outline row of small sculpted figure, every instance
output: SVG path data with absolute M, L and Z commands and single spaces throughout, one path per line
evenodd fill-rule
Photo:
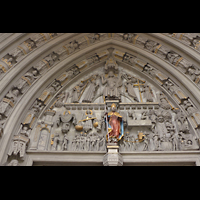
M 90 133 L 92 134 L 86 134 L 76 135 L 73 139 L 71 143 L 71 145 L 69 145 L 70 143 L 67 134 L 64 135 L 64 139 L 62 140 L 59 139 L 59 135 L 57 134 L 53 139 L 52 150 L 56 151 L 58 143 L 62 143 L 62 145 L 61 150 L 64 151 L 101 151 L 105 151 L 106 149 L 106 142 L 104 137 L 97 134 L 96 134 Z

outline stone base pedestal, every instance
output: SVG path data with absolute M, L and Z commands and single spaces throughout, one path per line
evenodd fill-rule
M 114 143 L 107 143 L 107 152 L 104 156 L 103 161 L 103 165 L 106 166 L 122 166 L 123 164 L 123 160 L 122 156 L 119 152 L 119 148 L 118 144 Z

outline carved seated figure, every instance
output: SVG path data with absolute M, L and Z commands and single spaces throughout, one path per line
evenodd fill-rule
M 120 99 L 120 94 L 119 87 L 123 86 L 122 85 L 122 81 L 121 76 L 117 77 L 114 75 L 113 71 L 109 71 L 108 76 L 105 80 L 105 78 L 103 74 L 101 77 L 103 86 L 106 82 L 107 84 L 104 89 L 103 92 L 103 97 L 104 95 L 106 99 Z

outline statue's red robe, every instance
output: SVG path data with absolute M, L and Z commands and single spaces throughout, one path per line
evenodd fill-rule
M 122 121 L 122 117 L 119 113 L 115 112 L 109 112 L 108 115 L 108 122 L 109 120 L 108 127 L 108 131 L 109 137 L 114 137 L 118 139 L 118 140 L 121 139 L 122 126 L 121 121 Z

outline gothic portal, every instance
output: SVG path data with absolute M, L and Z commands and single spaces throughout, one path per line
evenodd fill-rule
M 200 165 L 200 109 L 200 34 L 195 33 L 84 33 L 5 33 L 0 35 L 0 164 L 8 166 L 19 166 L 70 165 Z

